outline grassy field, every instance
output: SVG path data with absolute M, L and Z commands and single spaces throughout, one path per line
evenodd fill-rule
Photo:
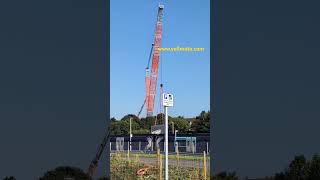
M 162 178 L 160 178 L 160 163 L 162 163 L 162 167 L 165 162 L 159 162 L 159 164 L 153 166 L 144 164 L 139 161 L 139 157 L 152 157 L 157 158 L 157 155 L 153 154 L 143 154 L 133 155 L 129 160 L 125 160 L 128 155 L 118 153 L 116 154 L 111 154 L 111 179 L 120 180 L 142 180 L 140 179 L 149 180 L 153 180 L 160 179 L 164 178 L 164 172 L 163 168 L 162 169 Z M 208 172 L 206 174 L 207 178 L 204 178 L 204 168 L 195 167 L 191 168 L 182 167 L 176 166 L 169 166 L 169 178 L 171 179 L 196 180 L 200 180 L 209 179 L 209 170 L 205 170 Z M 146 169 L 145 173 L 140 175 L 137 172 L 142 169 Z M 173 154 L 170 158 L 175 158 Z

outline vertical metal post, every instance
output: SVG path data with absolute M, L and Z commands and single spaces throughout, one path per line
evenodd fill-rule
M 129 145 L 130 152 L 132 149 L 131 143 L 132 133 L 132 120 L 131 122 L 132 118 L 130 116 L 130 139 L 129 137 L 130 141 L 130 144 L 129 142 L 130 146 Z
M 175 143 L 175 152 L 178 153 L 179 147 L 177 140 Z
M 172 122 L 172 134 L 174 134 L 174 129 L 175 131 L 174 126 L 174 122 L 172 120 L 171 124 Z
M 178 150 L 178 145 L 177 138 L 177 134 L 178 130 L 174 130 L 174 145 L 176 153 Z
M 208 179 L 207 178 L 207 172 L 206 157 L 206 153 L 207 152 L 203 151 L 203 174 L 204 180 Z
M 139 141 L 139 151 L 141 151 L 141 141 Z
M 177 147 L 176 136 L 177 130 L 175 130 L 174 133 L 174 143 L 175 151 L 177 154 Z
M 207 155 L 209 152 L 209 143 L 207 141 Z
M 194 147 L 196 153 L 197 146 L 196 137 L 194 137 Z
M 127 154 L 128 161 L 130 164 L 130 154 L 129 147 L 129 143 L 128 141 L 128 145 Z
M 151 150 L 153 153 L 154 149 L 154 143 L 152 139 L 151 146 Z
M 168 171 L 169 173 L 168 164 L 168 108 L 169 107 L 165 106 L 165 180 L 168 180 Z
M 160 154 L 160 161 L 159 165 L 160 163 L 159 168 L 160 172 L 159 173 L 160 178 L 158 179 L 162 180 L 163 177 L 162 172 L 163 174 L 162 170 L 163 172 L 163 167 L 162 160 L 163 162 L 162 154 Z

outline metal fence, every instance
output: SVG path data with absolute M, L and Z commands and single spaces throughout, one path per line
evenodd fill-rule
M 131 144 L 131 150 L 130 147 L 130 141 L 124 141 L 120 142 L 116 142 L 118 141 L 110 142 L 110 150 L 111 152 L 120 151 L 127 151 L 129 148 L 129 151 L 150 152 L 151 152 L 155 153 L 159 147 L 161 153 L 164 151 L 164 143 L 163 141 L 159 142 L 158 143 L 153 141 L 149 142 L 147 140 L 145 141 L 132 141 Z M 176 141 L 174 142 L 169 142 L 168 145 L 168 149 L 169 153 L 174 153 L 178 151 L 181 153 L 185 153 L 198 154 L 198 153 L 202 154 L 204 150 L 208 155 L 210 152 L 210 148 L 209 150 L 210 145 L 208 141 L 193 142 L 189 143 L 186 141 Z

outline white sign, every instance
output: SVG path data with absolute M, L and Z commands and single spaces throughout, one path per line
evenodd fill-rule
M 173 105 L 173 95 L 171 94 L 165 94 L 164 92 L 163 97 L 163 106 L 170 107 L 174 106 Z

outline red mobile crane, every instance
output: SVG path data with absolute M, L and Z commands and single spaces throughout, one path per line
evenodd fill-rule
M 157 81 L 159 64 L 160 52 L 159 48 L 161 47 L 162 33 L 162 26 L 163 10 L 164 6 L 159 4 L 158 13 L 156 27 L 156 31 L 155 35 L 154 42 L 152 45 L 151 52 L 150 52 L 148 64 L 146 70 L 146 75 L 145 79 L 146 83 L 146 97 L 141 109 L 138 114 L 138 116 L 139 116 L 143 108 L 145 103 L 147 104 L 147 116 L 152 116 L 154 107 L 154 102 L 155 98 Z M 102 142 L 101 143 L 97 152 L 89 166 L 87 173 L 92 179 L 94 175 L 99 161 L 108 141 L 110 134 L 110 128 L 109 128 L 106 133 Z M 152 61 L 151 74 L 149 68 L 149 67 L 151 55 L 152 53 Z M 161 86 L 161 92 L 162 90 L 162 84 Z
M 154 104 L 156 91 L 158 72 L 159 66 L 160 52 L 159 48 L 161 47 L 162 35 L 162 31 L 163 11 L 164 7 L 163 5 L 159 5 L 158 12 L 155 36 L 153 46 L 152 44 L 153 50 L 152 61 L 151 74 L 149 68 L 149 61 L 146 70 L 146 79 L 145 77 L 146 85 L 146 98 L 145 100 L 147 108 L 147 116 L 152 116 L 153 114 Z

